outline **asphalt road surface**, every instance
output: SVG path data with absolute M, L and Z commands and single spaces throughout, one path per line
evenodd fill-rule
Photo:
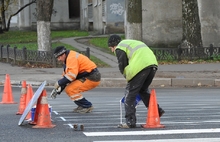
M 52 124 L 57 125 L 53 128 L 41 129 L 32 128 L 32 126 L 24 121 L 21 126 L 17 126 L 21 115 L 15 115 L 18 110 L 21 88 L 14 86 L 12 88 L 14 101 L 18 104 L 0 104 L 0 142 L 40 142 L 119 142 L 182 142 L 220 142 L 220 89 L 216 88 L 168 88 L 164 89 L 160 88 L 156 89 L 157 100 L 160 105 L 166 112 L 159 122 L 166 127 L 164 128 L 156 128 L 148 129 L 139 127 L 132 129 L 121 129 L 116 127 L 120 122 L 120 108 L 119 101 L 123 95 L 124 89 L 114 88 L 99 88 L 83 93 L 85 97 L 93 103 L 94 109 L 92 113 L 83 114 L 73 113 L 72 111 L 76 106 L 67 96 L 64 92 L 54 100 L 49 97 L 52 88 L 45 88 L 48 96 L 48 103 L 52 106 L 52 112 L 51 114 Z M 137 108 L 137 125 L 146 124 L 147 110 L 141 101 Z M 84 124 L 84 131 L 74 131 L 74 124 Z M 0 91 L 3 92 L 4 87 L 0 86 Z M 123 122 L 124 120 L 124 107 L 123 109 Z M 36 91 L 37 87 L 32 89 Z

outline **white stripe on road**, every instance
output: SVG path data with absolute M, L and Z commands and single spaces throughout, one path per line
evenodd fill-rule
M 58 112 L 56 111 L 52 111 L 57 115 L 58 115 Z
M 73 130 L 73 128 L 72 124 L 68 124 L 68 127 L 69 125 L 71 129 L 72 128 Z
M 219 142 L 220 140 L 220 138 L 197 138 L 193 139 L 171 139 L 155 140 L 134 140 L 118 141 L 92 141 L 95 142 Z
M 131 131 L 115 132 L 85 132 L 83 133 L 87 136 L 111 136 L 128 135 L 156 135 L 173 134 L 182 134 L 199 133 L 218 133 L 220 132 L 220 128 L 215 128 L 217 129 L 191 129 L 175 130 L 163 130 L 147 131 Z
M 65 121 L 67 120 L 63 117 L 59 117 L 64 121 Z

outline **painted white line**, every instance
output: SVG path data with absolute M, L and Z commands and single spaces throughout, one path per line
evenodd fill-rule
M 85 132 L 83 133 L 87 136 L 113 136 L 130 135 L 156 135 L 173 134 L 184 134 L 201 133 L 220 133 L 220 128 L 215 128 L 217 129 L 191 129 L 175 130 L 163 130 L 147 131 L 130 131 L 114 132 Z
M 74 129 L 73 128 L 72 124 L 68 124 L 70 127 L 70 128 Z
M 196 139 L 192 138 L 194 139 L 171 139 L 155 140 L 134 140 L 118 141 L 92 141 L 95 142 L 219 142 L 220 140 L 220 138 L 194 138 Z
M 218 120 L 214 120 L 210 121 L 205 121 L 203 122 L 207 122 L 214 123 L 212 122 L 216 123 L 219 123 L 220 121 Z
M 58 112 L 54 111 L 53 111 L 57 116 L 58 114 Z
M 106 117 L 109 116 L 108 118 L 108 119 L 112 119 L 116 119 L 116 116 L 119 120 L 120 119 L 119 116 L 120 115 L 106 115 L 104 114 L 105 117 L 101 118 L 99 117 L 101 116 L 88 116 L 88 118 L 83 118 L 83 120 L 87 120 L 85 119 L 91 120 L 91 118 L 96 119 L 94 120 L 101 119 L 102 119 Z M 66 118 L 71 119 L 82 119 L 82 115 L 76 116 L 68 116 L 62 115 Z M 110 116 L 112 117 L 113 118 L 109 118 Z M 98 114 L 97 112 L 96 115 Z M 102 114 L 103 114 L 103 113 L 102 112 Z
M 65 121 L 67 120 L 63 117 L 59 117 L 64 121 Z

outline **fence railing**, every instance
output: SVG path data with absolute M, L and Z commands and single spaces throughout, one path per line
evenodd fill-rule
M 174 48 L 152 48 L 152 49 L 158 60 L 168 60 L 166 61 L 173 60 L 196 60 L 200 59 L 207 60 L 213 60 L 215 58 L 219 58 L 220 60 L 220 47 L 213 47 L 213 46 L 211 43 L 209 47 L 205 47 L 189 48 L 180 48 L 182 47 Z
M 193 60 L 202 59 L 206 60 L 208 59 L 212 60 L 216 58 L 220 59 L 220 47 L 215 47 L 214 48 L 212 44 L 208 47 L 188 48 L 179 48 L 181 47 L 175 48 L 152 48 L 153 51 L 159 61 L 163 61 L 164 60 L 168 61 L 179 60 Z M 21 49 L 19 49 L 16 47 L 10 47 L 10 45 L 5 46 L 1 45 L 3 46 L 0 46 L 0 60 L 5 59 L 7 63 L 8 62 L 13 62 L 14 65 L 18 62 L 22 62 L 27 63 L 25 62 L 39 63 L 43 63 L 53 65 L 54 68 L 58 65 L 57 61 L 54 57 L 53 55 L 53 51 L 48 52 L 44 51 L 40 51 L 28 50 L 25 47 Z M 81 53 L 85 55 L 90 58 L 90 49 L 88 48 L 84 51 L 78 51 Z
M 55 67 L 59 64 L 58 63 L 53 54 L 53 51 L 43 51 L 27 50 L 26 46 L 21 49 L 16 48 L 18 47 L 10 47 L 10 45 L 5 46 L 1 45 L 0 48 L 0 60 L 5 59 L 7 63 L 8 62 L 12 62 L 13 64 L 17 64 L 17 62 L 28 63 L 26 62 L 37 63 L 43 63 L 53 65 L 51 66 Z M 77 51 L 85 55 L 90 58 L 90 49 L 88 48 L 84 51 Z

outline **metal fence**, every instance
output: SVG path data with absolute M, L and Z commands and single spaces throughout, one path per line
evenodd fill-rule
M 213 47 L 213 46 L 211 43 L 209 47 L 205 47 L 189 48 L 181 48 L 180 46 L 177 48 L 152 48 L 152 49 L 158 60 L 162 61 L 164 60 L 168 61 L 179 60 L 200 60 L 198 59 L 207 60 L 220 59 L 220 47 Z
M 0 48 L 0 60 L 1 60 L 5 59 L 7 63 L 8 62 L 12 62 L 13 64 L 22 63 L 28 63 L 26 62 L 35 63 L 42 63 L 51 65 L 54 67 L 55 67 L 59 64 L 58 63 L 53 54 L 53 51 L 43 51 L 27 50 L 27 48 L 25 47 L 21 49 L 19 49 L 16 47 L 10 47 L 10 45 L 5 46 L 1 45 Z M 90 58 L 90 49 L 88 48 L 84 51 L 77 51 L 85 55 Z
M 220 51 L 220 47 L 215 47 L 214 48 L 212 44 L 208 47 L 190 48 L 186 48 L 186 49 L 178 47 L 179 48 L 152 48 L 153 51 L 159 61 L 165 61 L 184 60 L 196 60 L 200 59 L 207 60 L 220 59 L 220 54 L 219 56 Z M 1 47 L 0 45 L 0 60 L 5 59 L 7 63 L 8 62 L 12 62 L 14 64 L 18 63 L 16 62 L 21 62 L 25 63 L 29 62 L 34 63 L 43 63 L 51 65 L 55 68 L 58 64 L 57 61 L 54 57 L 53 55 L 53 51 L 48 52 L 44 51 L 40 51 L 28 50 L 25 47 L 21 49 L 17 49 L 17 47 L 10 47 L 10 45 L 5 46 L 4 48 L 3 44 Z M 85 55 L 90 58 L 90 49 L 88 48 L 84 51 L 77 51 Z

